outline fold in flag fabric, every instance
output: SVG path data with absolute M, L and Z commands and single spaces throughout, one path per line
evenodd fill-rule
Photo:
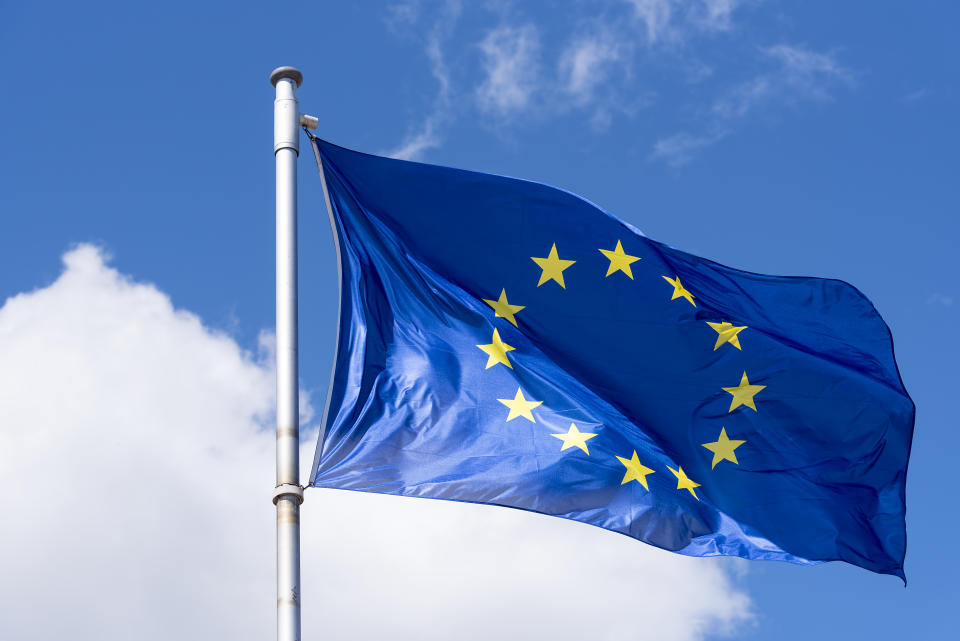
M 658 243 L 579 196 L 535 182 L 361 154 L 314 138 L 331 207 L 342 277 L 337 355 L 310 483 L 314 486 L 500 505 L 567 518 L 619 532 L 667 550 L 695 556 L 728 555 L 808 564 L 835 559 L 902 578 L 905 547 L 905 478 L 915 413 L 894 361 L 890 332 L 870 301 L 854 287 L 838 280 L 759 275 L 730 268 Z

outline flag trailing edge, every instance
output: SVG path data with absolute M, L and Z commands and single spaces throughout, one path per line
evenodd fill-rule
M 905 480 L 915 409 L 904 388 L 893 355 L 891 333 L 867 297 L 838 280 L 760 275 L 729 268 L 658 243 L 577 195 L 534 182 L 361 154 L 313 138 L 334 226 L 341 277 L 341 300 L 337 352 L 311 479 L 314 486 L 502 505 L 567 518 L 616 531 L 668 550 L 696 556 L 726 555 L 809 564 L 836 559 L 902 578 L 905 549 Z

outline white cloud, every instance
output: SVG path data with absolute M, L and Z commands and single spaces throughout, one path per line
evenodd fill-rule
M 64 256 L 65 270 L 52 285 L 8 299 L 0 310 L 0 511 L 6 516 L 0 532 L 1 599 L 0 638 L 86 640 L 201 638 L 262 639 L 274 635 L 273 433 L 270 425 L 275 382 L 269 361 L 244 352 L 231 338 L 205 327 L 197 316 L 176 308 L 155 286 L 135 283 L 107 266 L 99 250 L 83 245 Z M 732 564 L 673 555 L 597 528 L 505 509 L 346 492 L 309 490 L 302 512 L 304 638 L 477 639 L 637 639 L 653 634 L 662 641 L 687 641 L 732 632 L 749 618 L 750 602 L 725 569 Z M 312 443 L 302 447 L 305 467 Z
M 525 109 L 531 104 L 533 95 L 538 87 L 540 45 L 538 29 L 531 24 L 521 26 L 503 25 L 488 32 L 479 45 L 482 53 L 485 78 L 477 91 L 477 99 L 482 110 L 500 116 L 507 116 Z
M 654 635 L 661 641 L 691 641 L 731 633 L 749 619 L 749 600 L 714 561 L 670 554 L 619 535 L 579 523 L 513 510 L 429 500 L 310 490 L 304 508 L 304 528 L 317 534 L 305 538 L 305 556 L 316 571 L 307 570 L 303 593 L 334 613 L 369 612 L 365 620 L 339 615 L 322 619 L 331 639 L 382 638 L 415 641 L 427 639 L 582 640 L 632 641 Z
M 64 255 L 65 272 L 51 286 L 8 299 L 0 310 L 0 509 L 5 516 L 0 535 L 1 598 L 0 639 L 243 638 L 264 637 L 272 631 L 268 617 L 237 615 L 272 597 L 272 556 L 266 548 L 272 539 L 269 494 L 273 479 L 268 465 L 274 440 L 265 429 L 274 400 L 271 369 L 243 351 L 227 336 L 208 330 L 195 315 L 175 309 L 168 298 L 152 286 L 134 283 L 104 265 L 100 252 L 86 245 Z

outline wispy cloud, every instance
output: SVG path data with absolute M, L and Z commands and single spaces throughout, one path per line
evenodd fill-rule
M 703 29 L 714 31 L 724 31 L 730 29 L 732 25 L 732 17 L 734 12 L 743 2 L 743 0 L 703 0 L 702 4 L 697 5 L 700 13 L 694 12 L 694 19 Z
M 719 132 L 711 135 L 695 136 L 685 132 L 682 132 L 657 140 L 650 157 L 655 160 L 662 160 L 670 166 L 676 168 L 689 163 L 702 148 L 712 145 L 725 137 L 726 132 Z
M 389 7 L 387 21 L 393 30 L 405 33 L 430 25 L 426 35 L 419 36 L 438 92 L 428 113 L 410 127 L 402 141 L 386 153 L 397 158 L 414 159 L 443 145 L 445 130 L 467 114 L 479 115 L 481 124 L 497 131 L 533 117 L 540 120 L 577 113 L 584 114 L 595 130 L 604 130 L 618 113 L 630 117 L 661 93 L 656 86 L 637 86 L 634 66 L 671 64 L 684 70 L 696 84 L 723 67 L 705 64 L 697 54 L 694 41 L 737 29 L 737 12 L 762 0 L 615 0 L 593 15 L 571 9 L 573 31 L 551 41 L 545 27 L 529 21 L 517 5 L 500 4 L 488 5 L 478 11 L 497 13 L 498 22 L 490 29 L 470 35 L 469 20 L 460 21 L 461 12 L 474 9 L 458 0 L 433 3 L 422 0 L 404 0 Z M 855 74 L 839 63 L 833 53 L 782 43 L 762 48 L 747 47 L 763 70 L 732 85 L 697 110 L 700 130 L 695 122 L 655 141 L 649 157 L 676 167 L 689 162 L 701 151 L 732 134 L 751 114 L 804 101 L 827 101 L 843 86 L 853 86 Z
M 732 15 L 744 0 L 697 0 L 692 3 L 679 0 L 622 0 L 591 17 L 581 16 L 576 29 L 551 63 L 546 58 L 553 48 L 541 47 L 541 33 L 535 25 L 512 23 L 502 16 L 500 25 L 488 32 L 480 44 L 483 57 L 484 78 L 477 91 L 478 103 L 482 112 L 499 117 L 501 121 L 536 110 L 538 114 L 566 114 L 575 109 L 590 114 L 590 124 L 596 129 L 606 128 L 615 113 L 631 115 L 650 102 L 654 90 L 634 85 L 632 70 L 639 48 L 664 45 L 676 50 L 698 36 L 729 30 L 732 26 Z M 710 68 L 695 60 L 688 63 L 700 79 L 711 72 Z
M 780 62 L 781 66 L 779 75 L 786 84 L 804 92 L 806 97 L 821 99 L 829 98 L 828 88 L 835 83 L 851 85 L 854 79 L 851 71 L 837 62 L 833 55 L 826 53 L 819 53 L 802 47 L 783 44 L 779 44 L 762 50 L 765 55 Z
M 479 45 L 482 53 L 485 76 L 477 91 L 477 99 L 481 110 L 501 117 L 508 116 L 525 109 L 532 103 L 533 96 L 538 87 L 540 48 L 539 32 L 532 23 L 520 26 L 504 25 L 489 31 Z
M 635 19 L 645 27 L 647 41 L 653 43 L 662 39 L 670 33 L 671 22 L 674 12 L 675 0 L 628 0 L 633 7 Z
M 697 136 L 681 133 L 659 139 L 654 145 L 650 158 L 662 160 L 675 167 L 688 163 L 698 151 L 721 140 L 730 134 L 735 125 L 749 114 L 763 107 L 794 104 L 803 101 L 826 101 L 832 98 L 834 90 L 842 86 L 853 86 L 855 76 L 849 69 L 841 65 L 832 54 L 818 52 L 798 46 L 779 44 L 759 50 L 761 54 L 770 64 L 770 68 L 735 86 L 714 101 L 707 112 L 705 128 L 709 133 Z
M 442 6 L 427 36 L 425 44 L 425 53 L 429 62 L 430 72 L 437 84 L 437 92 L 432 109 L 421 123 L 412 128 L 401 143 L 396 148 L 386 151 L 385 155 L 401 159 L 411 160 L 420 158 L 424 152 L 442 146 L 442 128 L 451 118 L 451 78 L 445 55 L 443 46 L 456 24 L 461 14 L 461 3 L 457 0 L 447 0 Z M 416 22 L 420 14 L 419 2 L 405 2 L 392 6 L 390 15 L 395 24 Z
M 926 305 L 934 305 L 946 307 L 952 307 L 954 303 L 954 297 L 937 292 L 935 292 L 930 294 L 926 301 Z
M 425 120 L 420 129 L 409 134 L 399 146 L 385 152 L 385 156 L 403 160 L 419 160 L 426 151 L 440 147 L 442 143 L 439 127 L 440 116 L 433 114 Z
M 561 50 L 556 68 L 556 77 L 552 82 L 549 102 L 553 111 L 560 113 L 573 110 L 590 113 L 589 122 L 594 130 L 602 131 L 610 125 L 615 114 L 625 114 L 631 116 L 641 107 L 650 102 L 650 92 L 631 86 L 633 58 L 635 45 L 629 38 L 606 25 L 597 25 L 591 29 L 578 34 Z
M 838 63 L 832 55 L 809 50 L 801 47 L 780 44 L 760 50 L 762 54 L 775 64 L 775 68 L 762 73 L 735 87 L 726 95 L 715 101 L 712 111 L 721 120 L 731 120 L 743 117 L 758 104 L 768 100 L 791 103 L 801 100 L 816 100 L 821 101 L 830 99 L 832 90 L 840 85 L 852 85 L 854 74 Z
M 916 102 L 922 100 L 926 98 L 930 95 L 930 91 L 926 88 L 920 88 L 905 95 L 902 99 L 905 102 Z
M 606 83 L 614 65 L 623 61 L 626 47 L 608 33 L 600 36 L 591 36 L 578 39 L 562 52 L 559 64 L 559 70 L 563 83 L 563 89 L 579 103 L 586 103 L 593 99 L 598 86 Z
M 754 106 L 771 95 L 774 85 L 769 76 L 761 75 L 740 84 L 729 91 L 723 96 L 714 101 L 712 108 L 713 114 L 721 120 L 730 120 L 743 117 Z
M 742 0 L 696 0 L 692 2 L 681 0 L 625 0 L 632 8 L 633 17 L 640 25 L 644 33 L 648 44 L 653 45 L 662 43 L 674 45 L 680 44 L 699 32 L 714 32 L 725 31 L 731 28 L 733 12 L 742 4 Z
M 392 28 L 398 30 L 413 24 L 417 21 L 420 15 L 421 8 L 421 4 L 420 0 L 401 0 L 393 3 L 387 6 L 385 17 L 388 25 Z

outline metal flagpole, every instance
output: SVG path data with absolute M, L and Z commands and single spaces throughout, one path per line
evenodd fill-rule
M 276 90 L 274 109 L 274 149 L 276 168 L 276 315 L 277 411 L 276 487 L 273 498 L 276 509 L 277 533 L 277 641 L 299 641 L 301 633 L 300 598 L 300 547 L 299 516 L 303 493 L 299 480 L 298 351 L 297 251 L 297 162 L 299 150 L 299 125 L 317 128 L 317 119 L 299 114 L 296 90 L 302 83 L 302 73 L 293 67 L 279 67 L 271 73 L 270 80 Z

